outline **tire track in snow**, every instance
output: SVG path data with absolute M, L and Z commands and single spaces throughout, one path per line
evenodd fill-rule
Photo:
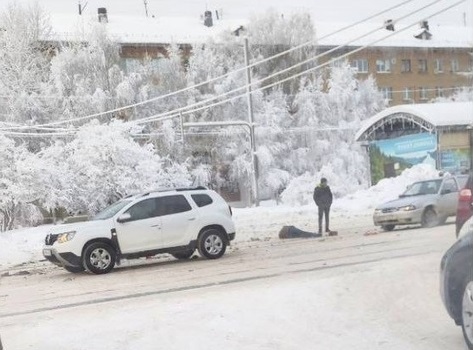
M 431 250 L 432 251 L 397 255 L 393 256 L 387 256 L 355 262 L 348 262 L 330 265 L 302 268 L 293 270 L 247 277 L 230 279 L 223 281 L 200 284 L 159 290 L 135 293 L 119 296 L 108 297 L 78 302 L 39 308 L 17 312 L 4 313 L 0 313 L 0 319 L 12 317 L 66 309 L 118 301 L 145 297 L 200 289 L 246 282 L 250 281 L 268 279 L 298 273 L 315 272 L 325 270 L 357 266 L 379 262 L 389 260 L 406 258 L 432 254 L 440 252 Z M 365 255 L 367 253 L 355 255 L 356 257 Z

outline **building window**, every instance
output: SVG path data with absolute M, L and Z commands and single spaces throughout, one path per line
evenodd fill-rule
M 339 68 L 343 67 L 345 61 L 342 59 L 337 58 L 333 58 L 331 61 L 331 67 L 335 68 Z
M 403 100 L 408 102 L 413 101 L 413 89 L 411 88 L 405 88 L 403 91 Z
M 410 72 L 411 72 L 411 60 L 409 59 L 403 59 L 401 62 L 401 72 L 405 73 Z
M 434 72 L 437 73 L 443 73 L 444 69 L 443 68 L 443 60 L 439 59 L 436 59 L 435 62 L 435 68 Z
M 139 70 L 139 69 L 142 65 L 142 63 L 140 59 L 132 58 L 126 58 L 122 61 L 124 62 L 124 67 L 126 72 L 129 73 L 135 72 Z
M 420 100 L 424 101 L 427 100 L 428 100 L 428 89 L 425 87 L 420 87 L 419 90 L 419 96 Z
M 380 73 L 387 73 L 391 72 L 391 65 L 390 60 L 386 60 L 376 60 L 376 64 L 377 72 Z
M 380 90 L 383 95 L 384 99 L 389 100 L 387 101 L 392 101 L 393 97 L 393 91 L 392 87 L 381 87 Z
M 452 59 L 451 62 L 451 72 L 458 72 L 459 70 L 459 63 L 457 59 Z
M 418 67 L 419 73 L 427 73 L 428 70 L 427 61 L 426 59 L 419 59 L 418 62 Z
M 436 87 L 435 90 L 435 96 L 436 98 L 443 97 L 444 97 L 444 89 L 441 87 Z
M 351 64 L 351 67 L 357 70 L 358 73 L 368 73 L 368 61 L 365 59 L 356 59 L 358 60 L 353 60 Z

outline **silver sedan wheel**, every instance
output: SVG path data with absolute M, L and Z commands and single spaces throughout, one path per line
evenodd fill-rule
M 210 234 L 206 239 L 204 243 L 204 247 L 207 252 L 211 255 L 216 255 L 220 253 L 223 248 L 223 242 L 221 237 L 217 234 Z
M 462 315 L 463 329 L 465 337 L 469 342 L 471 344 L 473 344 L 473 281 L 470 281 L 465 288 L 462 304 Z
M 110 264 L 112 259 L 110 254 L 106 249 L 102 248 L 96 248 L 91 252 L 90 257 L 90 261 L 91 265 L 95 266 L 97 269 L 104 270 L 109 267 Z

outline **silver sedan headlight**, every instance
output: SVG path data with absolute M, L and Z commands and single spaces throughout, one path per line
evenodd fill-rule
M 416 209 L 416 206 L 412 205 L 407 205 L 409 206 L 404 206 L 397 209 L 400 211 L 411 211 Z
M 374 212 L 376 214 L 381 214 L 382 213 L 382 209 L 375 209 Z
M 57 240 L 58 243 L 64 243 L 69 241 L 73 239 L 76 233 L 76 231 L 69 231 L 71 232 L 67 232 L 59 234 Z

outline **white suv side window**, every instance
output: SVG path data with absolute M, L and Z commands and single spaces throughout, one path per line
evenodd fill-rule
M 158 216 L 157 204 L 155 198 L 150 198 L 141 201 L 135 204 L 129 208 L 126 212 L 132 216 L 130 221 L 141 220 L 146 219 Z
M 157 202 L 158 216 L 168 215 L 190 211 L 192 208 L 185 197 L 182 195 L 173 195 L 169 196 L 160 197 L 156 198 Z
M 213 203 L 213 201 L 211 197 L 209 195 L 205 194 L 192 194 L 191 196 L 194 201 L 198 207 L 201 207 L 209 205 Z

